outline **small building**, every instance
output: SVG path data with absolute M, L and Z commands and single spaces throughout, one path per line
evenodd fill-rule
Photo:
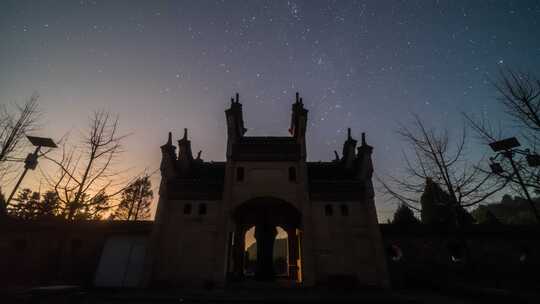
M 231 106 L 225 111 L 227 130 L 226 160 L 222 162 L 203 161 L 200 154 L 193 156 L 187 130 L 178 142 L 178 153 L 169 132 L 168 140 L 162 147 L 160 198 L 146 256 L 145 284 L 178 287 L 213 285 L 222 286 L 229 282 L 242 282 L 250 279 L 263 281 L 286 280 L 304 286 L 342 282 L 346 284 L 385 287 L 389 285 L 384 252 L 374 202 L 372 154 L 373 148 L 367 144 L 364 133 L 358 147 L 349 130 L 343 146 L 343 154 L 328 162 L 307 162 L 306 136 L 308 112 L 297 92 L 292 108 L 289 136 L 247 136 L 238 95 L 231 99 Z M 278 228 L 287 233 L 287 276 L 278 278 L 275 273 L 273 260 L 274 244 Z M 254 273 L 246 271 L 246 232 L 253 228 L 257 254 Z

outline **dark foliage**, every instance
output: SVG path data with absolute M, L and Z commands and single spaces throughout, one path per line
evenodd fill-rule
M 421 223 L 420 222 L 414 215 L 413 211 L 406 205 L 405 204 L 401 204 L 397 209 L 395 213 L 394 214 L 392 224 L 404 226 L 408 226 L 413 225 Z
M 54 191 L 47 191 L 42 195 L 38 192 L 34 192 L 30 189 L 27 188 L 20 191 L 8 208 L 8 215 L 21 219 L 38 219 L 53 218 L 61 216 L 62 212 L 58 198 L 58 197 Z
M 148 219 L 150 216 L 150 210 L 153 197 L 153 192 L 151 188 L 150 176 L 146 175 L 137 179 L 126 188 L 122 193 L 121 201 L 117 209 L 113 215 L 113 219 L 133 220 Z
M 493 223 L 494 221 L 493 217 L 499 222 L 503 224 L 514 225 L 532 225 L 537 224 L 536 220 L 528 202 L 523 197 L 513 197 L 509 195 L 504 195 L 500 202 L 498 203 L 489 204 L 480 206 L 473 211 L 472 214 L 477 223 Z M 536 198 L 534 201 L 537 207 L 540 208 L 540 199 Z
M 473 223 L 474 221 L 471 215 L 461 206 L 454 203 L 450 195 L 446 192 L 436 183 L 432 180 L 428 178 L 426 181 L 425 189 L 421 197 L 421 220 L 423 224 L 447 226 L 451 227 L 468 225 Z

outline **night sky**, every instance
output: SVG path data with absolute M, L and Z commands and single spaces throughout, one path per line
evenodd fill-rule
M 300 92 L 309 111 L 308 148 L 310 160 L 332 160 L 334 150 L 341 151 L 347 127 L 351 127 L 356 138 L 366 131 L 368 142 L 374 147 L 375 171 L 380 175 L 397 172 L 402 167 L 401 144 L 395 132 L 400 122 L 409 122 L 411 113 L 417 113 L 439 128 L 460 125 L 462 111 L 487 115 L 491 120 L 504 117 L 495 102 L 496 94 L 488 80 L 503 66 L 534 72 L 540 71 L 540 1 L 213 1 L 4 1 L 0 1 L 0 103 L 22 102 L 35 91 L 39 92 L 42 112 L 41 134 L 58 138 L 70 130 L 74 135 L 83 130 L 92 111 L 103 108 L 119 114 L 122 133 L 132 133 L 125 143 L 125 167 L 157 169 L 161 158 L 159 146 L 164 143 L 170 130 L 178 139 L 184 127 L 189 128 L 194 152 L 202 150 L 204 160 L 224 160 L 226 139 L 224 111 L 235 91 L 240 93 L 248 135 L 287 135 L 295 91 Z M 378 199 L 379 218 L 384 219 L 390 215 L 395 206 Z M 30 173 L 25 185 L 39 182 L 38 171 Z M 479 146 L 474 153 L 482 153 Z

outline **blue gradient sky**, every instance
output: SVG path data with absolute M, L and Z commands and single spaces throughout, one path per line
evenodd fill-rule
M 93 110 L 103 108 L 119 114 L 122 132 L 134 134 L 126 140 L 125 167 L 156 169 L 160 164 L 160 147 L 170 130 L 178 138 L 184 126 L 189 128 L 194 151 L 203 150 L 202 157 L 207 160 L 223 160 L 225 151 L 225 128 L 224 111 L 232 94 L 239 91 L 249 135 L 286 135 L 294 93 L 299 90 L 309 110 L 308 148 L 310 160 L 331 160 L 335 149 L 340 151 L 347 127 L 352 127 L 354 138 L 366 131 L 369 143 L 375 147 L 375 166 L 378 174 L 394 173 L 403 166 L 401 159 L 401 145 L 394 131 L 400 122 L 408 122 L 411 113 L 418 113 L 440 128 L 459 125 L 461 111 L 486 114 L 493 119 L 504 117 L 494 101 L 496 94 L 487 80 L 505 65 L 532 72 L 540 69 L 540 3 L 536 1 L 1 1 L 0 9 L 0 103 L 22 101 L 35 91 L 39 92 L 42 111 L 42 134 L 58 138 L 71 129 L 73 137 L 86 126 L 86 120 Z M 395 205 L 377 200 L 380 219 L 390 216 Z M 40 180 L 39 174 L 33 172 L 25 183 L 29 185 Z M 479 146 L 474 153 L 480 154 L 482 150 Z

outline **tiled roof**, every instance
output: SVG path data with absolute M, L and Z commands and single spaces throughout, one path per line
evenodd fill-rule
M 355 170 L 346 170 L 340 162 L 308 162 L 307 166 L 309 187 L 310 199 L 315 200 L 332 201 L 355 200 L 359 200 L 364 188 L 363 183 L 353 177 L 355 177 Z
M 233 145 L 232 152 L 232 160 L 255 161 L 295 161 L 300 159 L 300 146 L 293 137 L 242 137 L 239 142 Z

